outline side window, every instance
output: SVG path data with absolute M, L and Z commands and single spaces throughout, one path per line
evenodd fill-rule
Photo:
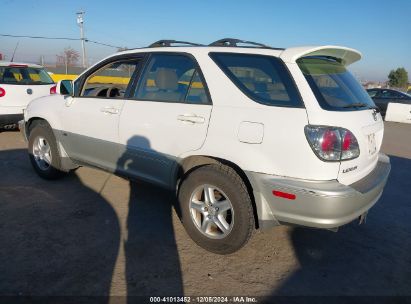
M 381 96 L 383 98 L 401 98 L 401 94 L 391 91 L 387 90 L 383 90 L 385 91 L 382 91 Z
M 134 59 L 130 60 L 120 60 L 106 65 L 87 77 L 81 91 L 80 96 L 87 97 L 114 98 L 124 98 L 127 88 L 131 86 L 133 75 L 139 62 L 139 59 Z
M 206 97 L 204 84 L 199 76 L 195 62 L 190 58 L 184 55 L 166 54 L 153 54 L 142 75 L 137 89 L 134 95 L 135 99 L 168 102 L 208 103 L 208 98 Z
M 190 85 L 189 90 L 186 96 L 186 103 L 195 104 L 208 104 L 210 103 L 206 92 L 205 86 L 201 79 L 199 72 L 196 70 L 192 77 Z
M 377 92 L 379 91 L 375 90 L 368 90 L 367 92 L 370 97 L 377 97 Z
M 301 100 L 293 83 L 285 67 L 278 59 L 271 56 L 225 53 L 211 53 L 210 56 L 238 88 L 251 98 L 256 101 L 264 104 L 276 106 L 286 106 L 297 107 L 302 105 Z

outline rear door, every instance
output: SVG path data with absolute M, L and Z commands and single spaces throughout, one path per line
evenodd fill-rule
M 1 106 L 10 107 L 14 107 L 21 110 L 26 107 L 29 102 L 34 99 L 40 97 L 50 94 L 50 89 L 55 85 L 53 81 L 45 70 L 40 68 L 30 67 L 23 65 L 12 65 L 5 67 L 0 67 L 0 87 L 4 89 L 6 93 L 2 99 Z
M 183 153 L 199 149 L 205 140 L 212 107 L 211 102 L 205 82 L 200 69 L 195 59 L 190 55 L 178 53 L 153 53 L 147 62 L 134 93 L 133 98 L 126 101 L 121 116 L 119 131 L 120 141 L 124 149 L 118 168 L 121 172 L 135 176 L 165 186 L 169 186 L 171 181 L 171 173 L 178 157 Z
M 406 123 L 411 123 L 411 96 L 405 94 L 401 94 L 401 98 L 397 99 L 396 102 L 393 102 L 389 104 L 387 110 L 385 118 L 385 120 L 390 121 Z

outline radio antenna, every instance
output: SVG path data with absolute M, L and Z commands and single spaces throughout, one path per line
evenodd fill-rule
M 15 54 L 19 44 L 19 41 L 18 41 L 14 50 L 11 60 L 11 62 L 13 62 Z

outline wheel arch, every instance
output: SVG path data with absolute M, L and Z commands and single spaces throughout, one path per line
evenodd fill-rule
M 61 170 L 68 172 L 71 170 L 78 168 L 78 165 L 71 160 L 61 143 L 48 120 L 42 117 L 34 116 L 33 115 L 25 124 L 25 129 L 27 140 L 29 139 L 30 133 L 34 127 L 42 122 L 44 122 L 51 129 L 56 141 L 58 151 L 60 155 L 61 159 Z
M 36 117 L 31 117 L 25 124 L 25 129 L 27 137 L 29 137 L 30 133 L 34 126 L 42 121 L 46 123 L 50 126 L 49 122 L 45 119 L 44 118 L 35 116 Z
M 212 156 L 204 155 L 191 155 L 181 160 L 177 169 L 175 173 L 174 179 L 175 183 L 176 181 L 177 191 L 185 177 L 193 171 L 203 166 L 213 164 L 222 164 L 226 166 L 231 167 L 240 177 L 243 181 L 246 187 L 251 199 L 255 224 L 255 228 L 258 229 L 259 225 L 256 202 L 254 195 L 253 188 L 250 181 L 244 171 L 235 163 L 231 161 L 225 159 Z

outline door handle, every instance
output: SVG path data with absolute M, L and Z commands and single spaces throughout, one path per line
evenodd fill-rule
M 119 113 L 119 109 L 112 107 L 104 107 L 99 110 L 102 112 L 108 114 L 117 114 Z
M 205 122 L 205 118 L 201 116 L 198 116 L 194 114 L 182 114 L 184 115 L 179 115 L 177 116 L 177 120 L 184 122 L 188 122 L 194 124 L 194 123 L 201 124 Z

